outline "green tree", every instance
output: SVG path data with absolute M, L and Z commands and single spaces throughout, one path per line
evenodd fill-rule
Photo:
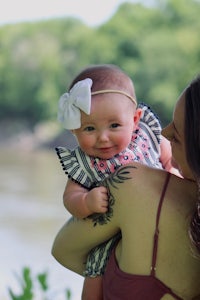
M 0 119 L 18 120 L 32 128 L 39 122 L 47 120 L 56 120 L 57 102 L 60 95 L 65 92 L 74 76 L 87 65 L 105 63 L 110 63 L 118 65 L 128 73 L 134 82 L 138 99 L 147 103 L 159 114 L 164 125 L 170 120 L 174 104 L 180 92 L 191 79 L 199 73 L 200 47 L 199 33 L 200 29 L 200 21 L 198 13 L 200 8 L 200 2 L 196 0 L 155 0 L 155 6 L 147 7 L 141 4 L 123 3 L 109 21 L 99 27 L 91 28 L 74 18 L 64 18 L 32 23 L 24 23 L 12 25 L 0 26 Z

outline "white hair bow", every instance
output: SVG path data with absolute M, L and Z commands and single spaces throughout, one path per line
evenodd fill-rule
M 69 129 L 76 129 L 81 127 L 81 114 L 80 110 L 81 110 L 87 114 L 90 114 L 91 104 L 91 92 L 92 80 L 89 78 L 83 80 L 76 83 L 69 92 L 62 95 L 59 100 L 58 107 L 58 121 L 62 124 L 64 128 Z

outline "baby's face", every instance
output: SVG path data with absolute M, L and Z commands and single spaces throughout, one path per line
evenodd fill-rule
M 132 134 L 134 128 L 135 122 L 134 124 L 135 105 L 126 96 L 119 94 L 109 93 L 92 96 L 91 109 L 90 115 L 87 115 L 83 112 L 81 112 L 81 128 L 74 130 L 74 132 L 81 148 L 85 153 L 91 156 L 100 158 L 104 159 L 108 159 L 114 156 L 119 153 L 127 147 L 131 140 Z

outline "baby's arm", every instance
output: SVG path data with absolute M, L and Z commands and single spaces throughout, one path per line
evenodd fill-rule
M 170 142 L 163 136 L 162 137 L 160 145 L 161 152 L 160 156 L 160 160 L 164 169 L 166 169 L 168 172 L 170 168 L 171 170 L 172 164 L 171 166 L 171 161 L 172 155 Z
M 84 218 L 94 213 L 103 213 L 107 212 L 108 206 L 108 199 L 107 190 L 105 186 L 96 187 L 89 191 L 75 182 L 69 179 L 68 180 L 63 196 L 63 199 L 64 205 L 69 212 L 74 216 L 78 218 Z
M 160 161 L 161 162 L 164 169 L 171 173 L 180 177 L 181 177 L 180 173 L 179 173 L 178 169 L 175 168 L 172 164 L 172 154 L 170 142 L 163 136 L 162 137 L 160 146 L 161 150 Z

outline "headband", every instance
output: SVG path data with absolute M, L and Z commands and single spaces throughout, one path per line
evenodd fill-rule
M 132 102 L 136 104 L 137 107 L 137 103 L 136 99 L 127 93 L 123 91 L 119 90 L 105 89 L 107 90 L 102 90 L 96 91 L 91 93 L 91 95 L 96 95 L 106 93 L 116 93 L 124 95 L 128 97 Z
M 92 81 L 89 77 L 85 79 L 77 82 L 71 89 L 69 93 L 65 93 L 60 97 L 58 105 L 58 121 L 62 124 L 65 129 L 73 130 L 81 127 L 81 114 L 80 109 L 84 112 L 89 115 L 91 108 L 91 96 L 100 94 L 109 93 L 115 93 L 122 94 L 126 96 L 137 105 L 137 101 L 131 96 L 124 91 L 109 89 L 96 91 L 91 93 Z

